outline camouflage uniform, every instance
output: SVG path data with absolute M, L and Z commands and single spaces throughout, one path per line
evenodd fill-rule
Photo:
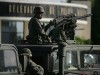
M 30 20 L 28 25 L 29 33 L 27 40 L 32 43 L 36 44 L 40 44 L 44 42 L 44 39 L 48 39 L 46 40 L 49 41 L 47 35 L 45 35 L 45 32 L 43 26 L 40 22 L 40 21 L 38 20 L 42 18 L 41 14 L 42 15 L 43 12 L 44 14 L 44 9 L 41 7 L 35 7 L 34 10 L 34 15 Z
M 30 60 L 26 70 L 26 75 L 43 75 L 44 73 L 44 69 L 39 65 L 38 65 L 31 60 Z
M 32 17 L 34 18 L 30 18 L 32 19 L 30 20 L 28 28 L 29 28 L 29 36 L 32 42 L 37 43 L 42 43 L 42 37 L 41 37 L 43 33 L 44 35 L 44 32 L 41 25 L 40 21 L 36 18 Z
M 27 66 L 25 71 L 26 71 L 25 75 L 43 75 L 44 74 L 44 70 L 41 66 L 36 64 L 36 63 L 31 60 L 32 54 L 30 50 L 31 49 L 25 48 L 20 51 L 20 55 L 27 56 L 28 61 L 27 62 Z

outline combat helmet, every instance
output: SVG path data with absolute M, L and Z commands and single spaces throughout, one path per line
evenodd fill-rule
M 36 6 L 33 11 L 34 14 L 44 13 L 44 8 L 40 6 Z
M 30 49 L 26 48 L 24 48 L 20 51 L 20 55 L 32 56 L 32 51 L 31 53 Z

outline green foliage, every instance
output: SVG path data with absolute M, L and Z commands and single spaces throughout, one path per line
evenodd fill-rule
M 95 0 L 92 0 L 92 7 L 96 6 L 95 5 Z
M 92 44 L 99 45 L 100 45 L 100 0 L 92 0 L 92 13 L 93 15 L 91 21 L 92 19 L 91 24 L 91 36 Z
M 82 45 L 85 44 L 83 45 L 87 44 L 85 45 L 89 44 L 87 45 L 91 44 L 91 40 L 78 37 L 75 37 L 76 44 Z

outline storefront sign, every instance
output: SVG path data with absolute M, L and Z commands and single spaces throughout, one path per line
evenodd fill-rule
M 4 2 L 0 2 L 0 16 L 10 16 L 25 17 L 30 17 L 34 14 L 32 13 L 35 6 L 42 6 L 44 8 L 45 12 L 43 16 L 45 18 L 53 18 L 58 16 L 65 15 L 72 13 L 76 13 L 77 16 L 81 16 L 87 14 L 87 9 L 83 8 L 75 7 L 67 6 L 59 5 L 45 4 L 35 4 L 21 3 L 16 3 Z

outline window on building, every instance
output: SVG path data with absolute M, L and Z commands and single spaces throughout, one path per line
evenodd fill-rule
M 12 43 L 10 44 L 14 43 L 17 43 L 19 39 L 20 40 L 23 39 L 23 30 L 24 26 L 23 28 L 23 22 L 21 21 L 2 21 L 1 25 L 2 23 L 1 30 L 1 42 L 4 43 Z

